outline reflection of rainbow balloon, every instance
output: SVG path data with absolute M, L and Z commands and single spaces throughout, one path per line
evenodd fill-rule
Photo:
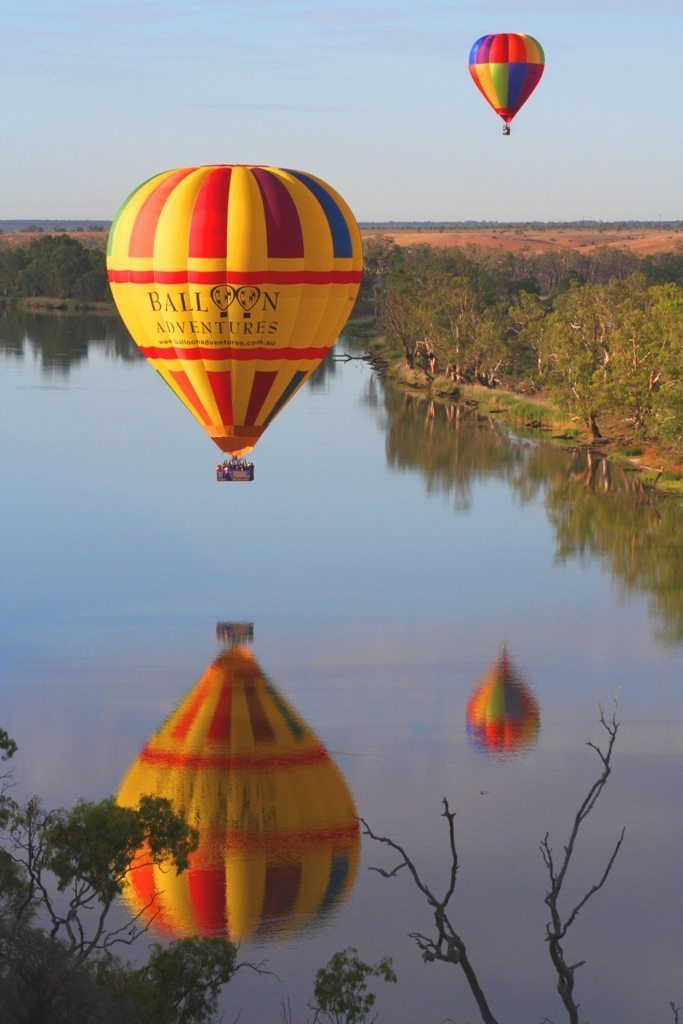
M 200 842 L 187 871 L 178 876 L 174 871 L 145 866 L 132 869 L 125 895 L 133 910 L 174 936 L 225 935 L 235 942 L 271 931 L 297 927 L 325 914 L 351 891 L 357 867 L 360 836 L 354 804 L 343 777 L 319 741 L 266 678 L 248 650 L 236 647 L 218 657 L 137 758 L 123 781 L 117 798 L 122 805 L 135 806 L 142 793 L 166 797 L 200 832 Z
M 529 35 L 517 33 L 498 33 L 483 36 L 472 45 L 469 58 L 469 68 L 472 79 L 486 100 L 508 126 L 513 118 L 535 89 L 544 71 L 545 59 L 543 50 L 539 42 Z
M 540 726 L 540 718 L 538 704 L 523 680 L 510 664 L 506 649 L 480 681 L 467 706 L 467 724 L 468 732 L 477 746 L 487 750 L 509 752 L 531 745 L 536 739 Z

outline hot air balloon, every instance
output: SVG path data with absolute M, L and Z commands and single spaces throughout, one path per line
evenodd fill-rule
M 122 806 L 136 806 L 142 793 L 165 797 L 199 831 L 199 844 L 185 872 L 178 875 L 166 865 L 154 866 L 141 851 L 130 871 L 124 897 L 134 914 L 172 938 L 221 934 L 236 943 L 251 937 L 266 937 L 315 924 L 347 897 L 355 878 L 359 853 L 359 828 L 354 804 L 345 780 L 323 746 L 263 673 L 249 650 L 237 642 L 211 664 L 191 691 L 142 750 L 123 780 L 117 798 Z
M 514 33 L 498 33 L 483 36 L 475 42 L 471 49 L 469 59 L 469 71 L 475 83 L 486 100 L 505 122 L 504 135 L 510 135 L 510 122 L 532 93 L 543 74 L 545 59 L 543 50 L 539 42 L 529 35 Z
M 468 732 L 476 746 L 488 751 L 499 752 L 511 752 L 531 745 L 536 739 L 540 726 L 540 716 L 537 702 L 521 676 L 512 666 L 506 648 L 479 682 L 467 705 L 467 724 Z
M 119 312 L 141 351 L 221 450 L 235 459 L 247 455 L 273 419 L 312 373 L 331 348 L 353 308 L 362 273 L 361 239 L 357 224 L 346 203 L 329 185 L 308 173 L 265 166 L 210 165 L 164 171 L 139 186 L 124 203 L 111 226 L 107 252 L 108 279 Z

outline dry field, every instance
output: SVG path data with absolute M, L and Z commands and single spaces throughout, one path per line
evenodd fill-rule
M 674 251 L 683 245 L 683 228 L 612 228 L 608 226 L 602 228 L 588 227 L 553 227 L 533 229 L 523 229 L 514 227 L 486 228 L 474 228 L 455 230 L 363 230 L 364 237 L 379 235 L 390 237 L 400 246 L 426 244 L 441 248 L 454 247 L 464 249 L 472 247 L 489 250 L 502 250 L 512 252 L 538 252 L 561 249 L 588 252 L 604 247 L 627 250 L 641 256 Z
M 475 227 L 457 230 L 415 230 L 409 229 L 375 230 L 363 229 L 363 237 L 378 235 L 391 237 L 400 246 L 427 244 L 442 248 L 455 247 L 465 249 L 472 247 L 489 250 L 541 252 L 556 249 L 566 249 L 582 252 L 590 252 L 602 246 L 630 251 L 640 256 L 674 251 L 683 245 L 683 228 L 620 228 L 607 226 L 600 229 L 593 227 L 550 227 L 525 230 L 517 227 L 481 228 Z M 106 248 L 107 231 L 66 231 L 88 248 Z M 23 231 L 0 233 L 0 244 L 15 245 L 27 245 L 32 239 L 40 237 L 41 233 Z

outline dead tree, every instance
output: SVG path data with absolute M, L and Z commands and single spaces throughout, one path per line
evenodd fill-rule
M 607 734 L 607 742 L 604 749 L 590 741 L 586 744 L 598 753 L 602 767 L 600 775 L 593 783 L 575 815 L 569 838 L 560 859 L 556 860 L 547 832 L 540 845 L 551 885 L 544 898 L 552 919 L 546 924 L 546 939 L 558 980 L 557 988 L 567 1011 L 570 1024 L 579 1024 L 578 1007 L 573 994 L 575 971 L 584 964 L 584 959 L 571 965 L 566 961 L 562 944 L 570 928 L 591 897 L 603 887 L 618 855 L 625 833 L 623 828 L 601 876 L 564 915 L 559 906 L 563 887 L 582 825 L 597 803 L 611 772 L 612 754 L 618 730 L 615 705 L 611 719 L 607 721 L 601 707 L 600 721 Z M 451 859 L 449 882 L 443 899 L 438 899 L 422 879 L 414 863 L 403 847 L 390 838 L 375 834 L 362 818 L 363 833 L 375 841 L 388 846 L 399 855 L 401 861 L 390 871 L 375 867 L 371 868 L 386 878 L 394 877 L 403 868 L 407 868 L 415 884 L 433 910 L 436 933 L 434 938 L 414 932 L 409 936 L 416 941 L 425 962 L 440 961 L 460 966 L 464 973 L 484 1024 L 497 1024 L 468 956 L 464 941 L 455 930 L 448 916 L 448 905 L 455 889 L 459 864 L 454 831 L 455 813 L 450 811 L 448 801 L 444 798 L 442 816 L 447 820 Z M 672 1003 L 676 1024 L 678 1024 L 678 1008 Z
M 618 729 L 615 704 L 611 718 L 608 722 L 601 707 L 600 721 L 607 734 L 607 743 L 605 749 L 591 742 L 586 744 L 598 753 L 602 766 L 601 774 L 593 783 L 576 813 L 570 835 L 561 855 L 556 861 L 547 832 L 540 846 L 541 852 L 549 875 L 550 887 L 545 896 L 545 902 L 550 911 L 550 920 L 546 925 L 546 940 L 549 946 L 550 956 L 558 978 L 557 989 L 567 1011 L 570 1024 L 579 1024 L 578 1007 L 574 997 L 575 971 L 584 964 L 584 959 L 572 964 L 567 962 L 562 944 L 569 930 L 590 898 L 602 888 L 612 868 L 624 838 L 624 827 L 601 876 L 569 910 L 562 914 L 559 905 L 563 887 L 582 825 L 595 806 L 604 789 L 611 772 L 611 760 Z
M 437 936 L 431 938 L 418 933 L 409 933 L 420 949 L 425 962 L 441 961 L 461 966 L 471 992 L 477 1004 L 482 1021 L 486 1024 L 498 1024 L 490 1009 L 473 967 L 469 959 L 464 941 L 456 932 L 448 918 L 447 907 L 455 888 L 459 863 L 455 841 L 454 828 L 455 813 L 450 811 L 448 802 L 444 797 L 443 802 L 444 808 L 442 816 L 447 820 L 451 855 L 450 877 L 446 893 L 442 899 L 438 899 L 420 877 L 415 865 L 402 846 L 387 837 L 379 836 L 372 831 L 366 821 L 362 819 L 363 833 L 377 842 L 387 845 L 399 854 L 401 860 L 390 872 L 380 868 L 370 868 L 387 878 L 394 877 L 404 866 L 408 869 L 417 887 L 433 910 Z

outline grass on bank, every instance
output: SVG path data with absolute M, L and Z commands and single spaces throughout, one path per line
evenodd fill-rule
M 384 362 L 384 374 L 400 386 L 437 400 L 463 401 L 476 407 L 481 416 L 498 416 L 510 425 L 530 431 L 542 431 L 545 439 L 557 444 L 591 445 L 593 440 L 588 429 L 542 395 L 535 397 L 497 388 L 491 389 L 481 385 L 455 385 L 448 377 L 437 375 L 433 378 L 422 369 L 409 369 L 402 358 L 389 351 L 385 338 L 372 333 L 372 323 L 370 318 L 350 323 L 350 333 L 354 335 L 372 358 Z M 605 444 L 600 447 L 606 458 L 628 464 L 641 474 L 643 481 L 656 485 L 657 489 L 678 495 L 683 500 L 683 453 L 663 444 L 654 445 L 625 435 L 624 425 L 608 417 L 601 425 L 605 432 Z

